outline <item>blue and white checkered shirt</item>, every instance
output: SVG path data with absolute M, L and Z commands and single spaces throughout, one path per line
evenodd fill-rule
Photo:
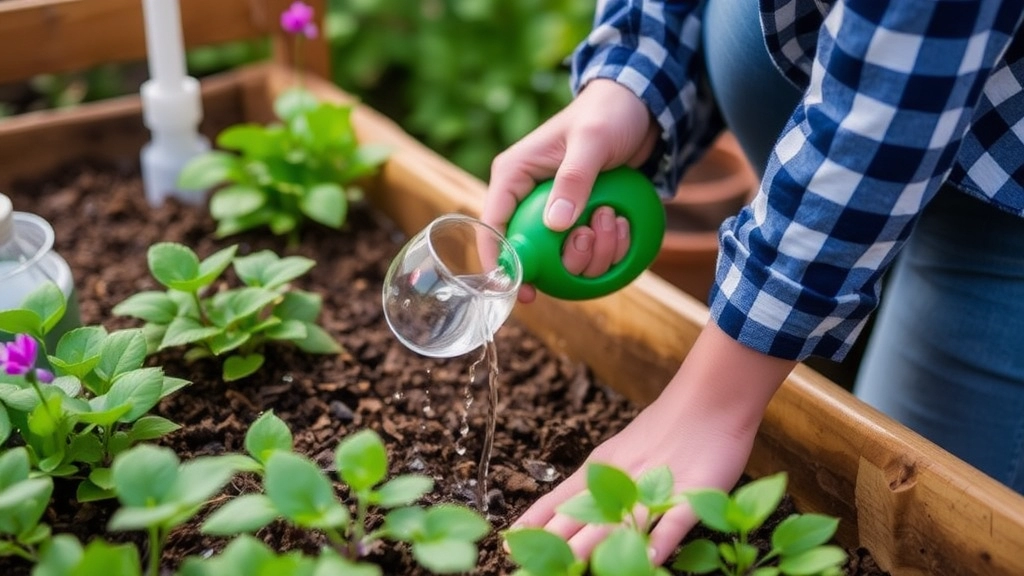
M 711 302 L 712 320 L 741 343 L 774 356 L 800 360 L 812 354 L 840 360 L 849 350 L 879 300 L 879 279 L 907 238 L 920 211 L 945 182 L 1012 213 L 1024 216 L 1024 37 L 1019 33 L 1024 1 L 884 0 L 760 0 L 762 25 L 768 49 L 779 70 L 804 92 L 770 157 L 759 193 L 749 207 L 722 225 L 717 276 Z M 596 27 L 573 55 L 573 86 L 577 91 L 593 78 L 611 78 L 632 89 L 647 105 L 663 130 L 663 156 L 653 178 L 664 195 L 672 195 L 684 169 L 700 156 L 718 128 L 697 52 L 701 36 L 702 1 L 609 0 L 599 3 Z

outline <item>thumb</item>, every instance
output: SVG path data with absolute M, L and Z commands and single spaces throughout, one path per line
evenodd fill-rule
M 552 188 L 545 208 L 544 222 L 551 230 L 558 231 L 566 230 L 575 224 L 587 203 L 598 174 L 604 167 L 601 159 L 602 155 L 577 143 L 576 145 L 570 140 L 567 146 L 565 156 L 554 177 Z

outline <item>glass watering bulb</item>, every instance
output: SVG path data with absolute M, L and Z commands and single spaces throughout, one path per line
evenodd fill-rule
M 56 342 L 65 331 L 80 324 L 79 314 L 71 269 L 65 260 L 53 250 L 54 232 L 49 223 L 35 214 L 14 211 L 12 203 L 8 196 L 0 194 L 0 310 L 19 308 L 27 296 L 46 282 L 53 282 L 63 293 L 68 304 L 64 317 L 47 335 L 47 349 L 51 353 L 55 350 Z M 0 340 L 10 340 L 12 335 L 0 332 Z
M 572 228 L 557 233 L 544 226 L 542 216 L 554 180 L 542 182 L 518 205 L 504 235 L 473 217 L 459 214 L 441 215 L 406 243 L 391 263 L 383 285 L 383 310 L 389 326 L 398 339 L 413 351 L 429 357 L 450 358 L 465 354 L 489 341 L 511 313 L 520 286 L 526 283 L 551 296 L 571 301 L 602 297 L 628 285 L 653 262 L 660 248 L 666 225 L 664 207 L 651 182 L 637 170 L 622 167 L 600 173 L 576 225 L 589 223 L 596 207 L 609 206 L 630 222 L 630 246 L 624 257 L 600 277 L 585 277 L 569 273 L 562 264 L 562 247 Z

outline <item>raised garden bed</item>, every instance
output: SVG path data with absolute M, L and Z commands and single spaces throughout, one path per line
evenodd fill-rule
M 435 155 L 372 110 L 360 106 L 353 118 L 362 141 L 389 143 L 395 151 L 367 194 L 373 208 L 353 214 L 352 227 L 341 233 L 313 230 L 298 249 L 319 262 L 309 280 L 326 286 L 324 323 L 349 351 L 327 360 L 279 351 L 259 375 L 227 387 L 199 364 L 186 366 L 169 354 L 163 359 L 168 371 L 197 383 L 159 409 L 187 426 L 167 440 L 186 454 L 238 449 L 242 432 L 261 410 L 272 408 L 288 415 L 299 446 L 315 458 L 356 427 L 375 426 L 396 445 L 416 445 L 423 459 L 410 454 L 393 455 L 395 469 L 422 466 L 445 481 L 436 493 L 456 498 L 474 474 L 478 438 L 471 431 L 464 456 L 455 452 L 470 358 L 449 362 L 426 361 L 403 349 L 384 327 L 379 307 L 379 282 L 401 235 L 417 231 L 442 212 L 479 213 L 484 185 Z M 747 471 L 755 478 L 780 470 L 789 473 L 791 499 L 800 510 L 821 512 L 841 518 L 838 541 L 850 550 L 868 549 L 880 567 L 894 574 L 1024 574 L 1024 499 L 866 406 L 824 378 L 800 366 L 771 402 Z M 627 289 L 601 300 L 573 303 L 545 298 L 516 310 L 513 322 L 498 333 L 499 359 L 503 369 L 499 422 L 507 436 L 499 439 L 491 474 L 505 501 L 493 509 L 499 528 L 552 484 L 530 473 L 532 459 L 552 464 L 562 477 L 579 464 L 593 445 L 617 430 L 668 381 L 708 316 L 705 306 L 649 273 Z M 74 261 L 84 321 L 129 326 L 132 321 L 111 317 L 109 309 L 127 294 L 154 286 L 145 269 L 145 249 L 155 240 L 177 239 L 204 255 L 212 251 L 212 223 L 203 214 L 171 206 L 149 213 L 133 173 L 139 147 L 148 139 L 135 98 L 86 106 L 77 111 L 29 115 L 0 124 L 0 188 L 53 175 L 50 187 L 14 187 L 16 208 L 43 214 L 55 224 L 61 253 L 87 250 L 92 259 Z M 211 135 L 235 121 L 270 121 L 270 101 L 293 81 L 292 72 L 267 64 L 235 72 L 204 82 L 205 132 Z M 103 525 L 103 507 L 94 505 L 62 521 L 77 531 Z M 173 543 L 176 554 L 201 553 L 214 542 L 191 536 Z M 266 537 L 279 546 L 315 547 L 320 542 L 295 540 L 295 533 L 277 532 Z M 58 176 L 58 169 L 85 158 L 104 171 Z M 480 573 L 505 573 L 509 567 L 492 548 Z M 327 84 L 309 82 L 321 99 L 348 100 L 347 96 Z M 76 229 L 62 228 L 61 215 L 73 211 L 93 218 Z M 279 247 L 270 235 L 245 235 L 245 248 Z M 480 430 L 481 412 L 470 411 L 470 430 Z M 89 189 L 88 198 L 77 196 L 71 182 Z M 402 559 L 392 558 L 395 573 L 406 573 Z M 142 231 L 118 227 L 128 222 L 145 223 Z M 423 414 L 428 390 L 432 416 Z M 54 514 L 70 504 L 66 494 Z

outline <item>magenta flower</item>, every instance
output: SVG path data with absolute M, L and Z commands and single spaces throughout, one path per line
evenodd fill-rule
M 311 39 L 316 38 L 318 33 L 317 25 L 314 21 L 314 12 L 312 7 L 300 1 L 295 1 L 281 15 L 281 26 L 287 32 L 293 34 L 303 34 L 306 38 Z
M 38 346 L 36 340 L 26 334 L 18 334 L 14 341 L 0 346 L 0 365 L 8 375 L 23 375 L 36 378 L 40 381 L 46 383 L 52 382 L 54 377 L 48 370 L 35 368 Z

